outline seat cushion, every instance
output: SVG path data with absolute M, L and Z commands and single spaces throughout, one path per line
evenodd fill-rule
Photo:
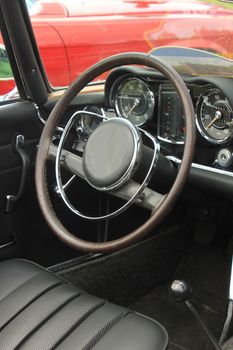
M 5 350 L 22 349 L 27 350 L 45 349 L 105 350 L 132 350 L 166 350 L 168 338 L 165 329 L 157 322 L 129 310 L 85 293 L 59 277 L 31 262 L 24 260 L 11 260 L 0 263 L 0 349 Z

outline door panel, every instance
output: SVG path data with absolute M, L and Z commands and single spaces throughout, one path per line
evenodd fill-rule
M 37 115 L 36 109 L 32 103 L 28 102 L 19 102 L 6 105 L 0 107 L 0 260 L 12 257 L 21 257 L 26 258 L 47 266 L 82 255 L 82 253 L 74 251 L 64 245 L 50 230 L 41 213 L 36 196 L 34 175 L 35 159 L 38 145 L 43 126 Z M 29 156 L 30 160 L 30 168 L 25 191 L 21 200 L 15 204 L 11 213 L 6 213 L 6 195 L 15 195 L 19 188 L 21 178 L 22 166 L 22 162 L 19 156 L 15 151 L 13 145 L 16 135 L 23 135 L 25 139 L 25 150 Z M 60 213 L 68 223 L 72 223 L 73 217 L 64 206 L 60 199 L 53 198 L 54 204 L 60 208 Z M 50 190 L 54 183 L 53 164 L 48 170 L 49 186 Z M 74 222 L 73 224 L 76 230 L 81 227 Z
M 30 167 L 33 167 L 36 153 L 36 149 L 42 128 L 42 127 L 36 113 L 35 107 L 30 102 L 18 102 L 0 106 L 0 110 L 0 259 L 7 258 L 13 256 L 23 256 L 20 246 L 20 241 L 15 228 L 14 216 L 20 206 L 23 213 L 21 202 L 15 204 L 11 213 L 6 214 L 6 196 L 17 194 L 20 184 L 22 168 L 22 163 L 20 157 L 14 150 L 13 145 L 16 135 L 23 135 L 25 138 L 25 150 L 29 156 L 31 164 Z M 32 179 L 28 178 L 26 182 L 33 184 Z

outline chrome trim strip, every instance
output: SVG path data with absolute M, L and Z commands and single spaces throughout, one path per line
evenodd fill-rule
M 35 103 L 33 103 L 34 106 L 36 110 L 37 114 L 38 117 L 42 124 L 45 125 L 46 123 L 46 121 L 42 115 L 38 105 Z M 56 126 L 56 131 L 63 132 L 64 128 L 59 126 Z
M 233 172 L 226 171 L 221 169 L 218 169 L 204 165 L 199 164 L 195 163 L 192 163 L 191 167 L 206 171 L 213 172 L 211 173 L 221 174 L 226 176 L 233 177 Z M 173 162 L 177 164 L 181 164 L 181 160 L 173 156 L 167 156 L 166 158 Z
M 232 302 L 233 300 L 233 258 L 232 256 L 231 269 L 230 283 L 229 294 L 229 298 Z
M 184 141 L 173 141 L 169 139 L 164 138 L 160 136 L 157 136 L 158 139 L 164 142 L 172 144 L 184 145 Z
M 8 243 L 1 245 L 0 246 L 0 250 L 8 247 L 15 244 L 16 242 L 16 237 L 15 239 Z
M 233 256 L 231 259 L 231 273 L 230 277 L 229 294 L 229 301 L 228 305 L 227 314 L 225 321 L 220 339 L 220 345 L 224 344 L 225 342 L 229 337 L 231 333 L 231 328 L 233 316 Z
M 231 323 L 233 316 L 233 303 L 230 299 L 228 306 L 226 319 L 224 324 L 222 332 L 219 343 L 221 344 L 219 345 L 223 345 L 227 339 L 231 336 Z
M 45 125 L 46 123 L 46 121 L 43 117 L 40 111 L 39 106 L 35 103 L 33 103 L 34 106 L 36 110 L 37 114 L 38 117 L 42 124 Z
M 48 267 L 46 269 L 53 272 L 57 274 L 61 274 L 73 267 L 77 267 L 79 265 L 84 264 L 82 263 L 91 261 L 96 258 L 103 256 L 105 254 L 86 253 L 88 254 L 86 254 L 82 256 L 65 261 Z

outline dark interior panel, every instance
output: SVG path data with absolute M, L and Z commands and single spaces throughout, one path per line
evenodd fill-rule
M 13 254 L 20 255 L 19 241 L 18 234 L 15 229 L 15 223 L 12 216 L 18 211 L 22 204 L 20 199 L 18 203 L 15 203 L 9 213 L 6 213 L 6 195 L 17 195 L 20 187 L 22 168 L 22 161 L 19 155 L 16 151 L 15 146 L 16 137 L 21 134 L 24 138 L 24 142 L 23 149 L 28 156 L 30 161 L 29 169 L 30 169 L 25 182 L 26 191 L 28 191 L 33 182 L 32 171 L 31 172 L 35 159 L 36 151 L 42 128 L 42 125 L 37 116 L 35 108 L 30 102 L 18 102 L 9 104 L 0 107 L 0 184 L 0 220 L 1 224 L 0 237 L 0 259 L 6 256 L 11 256 Z
M 69 258 L 77 254 L 66 247 L 52 234 L 42 216 L 38 204 L 35 191 L 34 168 L 37 149 L 43 126 L 38 117 L 36 109 L 32 103 L 28 102 L 18 102 L 0 106 L 0 208 L 0 260 L 12 257 L 22 257 L 31 259 L 47 265 L 54 263 L 52 256 L 56 257 L 58 256 L 62 259 Z M 29 158 L 30 163 L 25 183 L 25 188 L 21 197 L 17 202 L 13 203 L 12 208 L 7 214 L 6 209 L 6 195 L 17 195 L 20 186 L 22 171 L 22 161 L 15 149 L 15 142 L 17 134 L 24 136 L 24 151 Z

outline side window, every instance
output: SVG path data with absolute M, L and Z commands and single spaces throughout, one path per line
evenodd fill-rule
M 17 89 L 11 68 L 6 50 L 3 41 L 1 34 L 0 35 L 0 103 L 9 100 L 15 99 L 19 97 Z M 33 16 L 33 14 L 37 12 L 39 4 L 38 0 L 26 0 L 26 4 L 29 14 Z
M 13 76 L 6 50 L 1 39 L 0 44 L 0 102 L 4 101 L 18 97 L 17 90 L 15 86 L 15 82 Z

